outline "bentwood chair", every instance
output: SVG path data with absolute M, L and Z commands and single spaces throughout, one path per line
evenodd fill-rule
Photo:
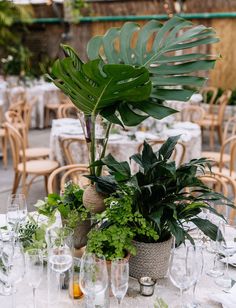
M 214 105 L 217 101 L 216 99 L 218 91 L 219 90 L 215 87 L 212 87 L 208 86 L 210 87 L 205 87 L 199 92 L 202 94 L 204 102 L 207 103 L 208 99 L 208 98 L 210 95 L 209 104 L 208 114 L 214 114 Z
M 44 158 L 48 158 L 50 153 L 50 148 L 44 147 L 28 147 L 29 142 L 28 141 L 28 130 L 26 126 L 23 119 L 19 113 L 15 111 L 7 111 L 5 114 L 6 121 L 14 126 L 18 131 L 21 135 L 24 141 L 25 147 L 25 154 L 26 160 L 39 159 Z M 22 155 L 22 151 L 19 153 L 21 157 Z
M 195 123 L 204 119 L 205 114 L 205 110 L 201 107 L 200 106 L 188 105 L 180 111 L 181 119 L 181 121 L 187 121 Z
M 222 194 L 227 198 L 233 201 L 233 202 L 236 206 L 236 183 L 234 179 L 219 172 L 216 172 L 212 173 L 207 173 L 203 175 L 199 176 L 199 179 L 209 187 L 213 189 L 215 191 Z M 224 214 L 227 218 L 229 223 L 235 225 L 236 210 L 231 208 L 230 208 L 224 204 L 219 204 L 216 206 L 216 210 L 220 213 Z
M 55 116 L 57 116 L 59 107 L 62 105 L 67 103 L 70 102 L 69 98 L 62 92 L 60 92 L 56 94 L 59 95 L 59 103 L 51 102 L 49 96 L 47 99 L 48 101 L 45 106 L 45 127 L 48 127 L 50 124 L 50 115 L 53 114 Z
M 15 127 L 9 123 L 5 123 L 6 129 L 7 129 L 7 133 L 10 143 L 12 153 L 13 161 L 13 166 L 15 173 L 14 181 L 12 191 L 13 195 L 17 190 L 22 177 L 22 193 L 27 194 L 35 178 L 39 176 L 44 176 L 45 182 L 45 188 L 47 193 L 47 181 L 48 177 L 51 173 L 54 170 L 59 166 L 58 162 L 46 159 L 44 160 L 33 160 L 27 161 L 24 141 L 22 137 Z M 27 182 L 27 178 L 30 174 L 32 177 L 28 184 Z M 19 154 L 22 153 L 22 155 Z
M 86 142 L 84 138 L 85 137 L 64 137 L 64 136 L 59 139 L 61 151 L 62 151 L 65 162 L 70 165 L 70 164 L 74 164 L 78 163 L 78 157 L 79 153 L 75 158 L 75 155 L 73 155 L 73 147 L 78 152 L 78 149 L 81 147 L 86 148 L 87 146 Z M 83 152 L 85 151 L 80 151 Z M 87 156 L 88 158 L 88 153 Z M 81 161 L 83 160 L 82 158 Z
M 2 152 L 3 164 L 6 169 L 7 166 L 8 159 L 7 154 L 7 133 L 5 128 L 4 125 L 1 127 L 0 128 L 0 134 L 1 144 Z
M 84 175 L 88 174 L 89 170 L 88 165 L 82 164 L 70 164 L 72 165 L 63 166 L 56 169 L 51 173 L 48 179 L 48 191 L 49 193 L 58 192 L 63 193 L 65 185 L 68 181 L 72 181 L 74 183 L 78 184 L 81 188 L 85 188 L 90 182 Z M 60 183 L 57 183 L 58 177 L 60 177 Z
M 185 160 L 186 148 L 185 144 L 179 141 L 176 145 L 174 149 L 173 153 L 171 157 L 171 160 L 174 160 L 178 166 L 182 164 L 184 161 Z M 158 151 L 162 145 L 165 141 L 166 140 L 151 140 L 147 142 L 149 143 L 147 144 L 151 145 L 154 151 Z M 143 144 L 142 144 L 138 147 L 138 151 L 140 154 L 143 148 Z
M 209 158 L 214 161 L 219 165 L 220 161 L 222 164 L 222 166 L 229 164 L 229 163 L 231 159 L 231 155 L 233 155 L 232 150 L 233 143 L 235 142 L 235 139 L 228 139 L 235 136 L 236 134 L 236 116 L 229 118 L 224 128 L 223 135 L 223 143 L 219 152 L 211 151 L 203 151 L 201 156 Z
M 78 110 L 70 101 L 69 103 L 65 103 L 60 105 L 58 109 L 57 118 L 78 118 L 77 115 Z
M 219 104 L 218 108 L 218 112 L 215 116 L 214 114 L 206 115 L 204 119 L 200 121 L 196 121 L 201 127 L 202 130 L 206 128 L 210 129 L 210 144 L 211 148 L 214 148 L 214 135 L 215 131 L 217 131 L 220 144 L 222 144 L 223 138 L 223 125 L 225 109 L 228 102 L 231 96 L 232 92 L 233 91 L 227 90 L 222 95 L 218 100 Z

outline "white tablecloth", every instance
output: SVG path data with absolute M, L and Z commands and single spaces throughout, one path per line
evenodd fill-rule
M 195 124 L 187 122 L 172 123 L 171 127 L 164 128 L 162 132 L 151 133 L 145 132 L 137 132 L 129 133 L 137 135 L 133 141 L 129 136 L 120 134 L 110 135 L 109 144 L 107 149 L 107 153 L 111 153 L 115 158 L 121 161 L 128 161 L 129 157 L 137 152 L 140 145 L 146 139 L 166 139 L 171 136 L 181 135 L 180 140 L 186 145 L 186 153 L 185 160 L 186 162 L 192 159 L 201 157 L 201 132 L 199 126 Z M 51 159 L 56 159 L 61 165 L 65 164 L 63 154 L 60 145 L 60 139 L 67 137 L 72 137 L 81 136 L 82 132 L 79 120 L 73 119 L 59 119 L 53 120 L 50 138 Z M 86 146 L 83 143 L 82 145 L 73 146 L 72 150 L 74 159 L 76 163 L 88 163 L 88 154 Z
M 44 83 L 34 85 L 27 87 L 19 86 L 11 88 L 7 88 L 5 83 L 0 86 L 0 105 L 2 105 L 3 112 L 7 111 L 11 102 L 13 102 L 21 95 L 25 94 L 27 103 L 33 104 L 32 108 L 31 123 L 31 127 L 35 127 L 42 128 L 44 127 L 44 108 L 47 103 L 59 103 L 60 99 L 59 95 L 60 91 L 54 84 L 46 82 L 42 82 Z
M 154 308 L 154 302 L 157 297 L 163 298 L 170 308 L 179 307 L 180 299 L 179 294 L 179 290 L 175 287 L 173 285 L 167 277 L 166 278 L 158 280 L 155 289 L 154 295 L 150 297 L 144 297 L 139 294 L 139 285 L 137 279 L 130 278 L 128 292 L 122 304 L 122 308 Z M 200 307 L 207 308 L 213 308 L 222 307 L 221 304 L 214 302 L 214 295 L 219 294 L 227 296 L 227 294 L 223 292 L 221 288 L 216 285 L 213 278 L 209 277 L 206 273 L 211 267 L 212 269 L 214 255 L 210 253 L 205 248 L 204 253 L 204 265 L 203 274 L 197 286 L 196 293 L 196 297 L 204 304 Z M 51 303 L 47 304 L 49 286 L 46 267 L 40 286 L 36 292 L 37 302 L 37 308 L 55 308 L 84 307 L 84 301 L 83 299 L 72 301 L 68 295 L 68 290 L 63 290 L 60 303 L 58 301 L 58 295 L 56 288 L 57 283 L 54 281 L 50 284 L 51 296 Z M 32 295 L 32 291 L 25 280 L 24 278 L 17 286 L 17 293 L 15 294 L 16 304 L 16 308 L 33 308 Z M 0 296 L 0 308 L 12 308 L 10 296 Z M 229 267 L 229 272 L 232 279 L 236 280 L 236 268 Z M 110 308 L 116 308 L 117 306 L 115 300 L 112 296 L 110 299 Z M 5 226 L 5 215 L 1 214 L 0 217 L 0 226 Z M 190 292 L 186 291 L 185 298 L 189 301 L 190 299 Z M 230 228 L 231 232 L 235 233 L 235 229 Z M 53 298 L 54 304 L 52 301 Z

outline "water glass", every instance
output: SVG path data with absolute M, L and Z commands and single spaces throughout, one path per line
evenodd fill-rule
M 96 297 L 104 295 L 106 290 L 108 286 L 108 275 L 106 261 L 103 255 L 98 257 L 94 254 L 88 253 L 84 253 L 81 259 L 81 263 L 79 281 L 82 292 L 85 294 L 88 305 L 91 308 L 95 307 L 94 301 Z
M 127 259 L 116 259 L 111 262 L 111 287 L 113 294 L 116 298 L 118 302 L 118 305 L 121 305 L 121 301 L 122 301 L 126 293 L 128 288 L 129 274 L 129 264 Z
M 7 206 L 7 221 L 12 230 L 16 232 L 19 224 L 21 224 L 25 222 L 28 214 L 27 207 L 26 199 L 24 194 L 13 194 L 8 197 Z
M 33 293 L 33 307 L 36 308 L 36 290 L 40 284 L 43 274 L 43 252 L 39 249 L 31 249 L 26 252 L 25 256 L 26 262 L 26 277 L 28 284 L 32 287 Z
M 182 245 L 181 246 L 172 250 L 170 259 L 169 268 L 169 277 L 171 281 L 174 285 L 180 289 L 181 307 L 185 307 L 183 303 L 183 291 L 189 289 L 197 280 L 198 276 L 198 272 L 196 268 L 196 264 L 198 261 L 196 255 L 196 250 L 186 246 Z

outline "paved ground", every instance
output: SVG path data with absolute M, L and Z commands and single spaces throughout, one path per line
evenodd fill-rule
M 10 155 L 9 156 L 9 160 L 8 164 L 7 169 L 3 168 L 2 160 L 0 158 L 0 213 L 5 212 L 6 206 L 7 198 L 11 191 L 14 174 L 12 163 Z M 42 130 L 31 130 L 29 134 L 29 143 L 31 147 L 36 146 L 49 146 L 50 129 L 46 129 Z M 44 180 L 39 177 L 37 181 L 33 184 L 29 194 L 28 199 L 29 210 L 33 210 L 33 204 L 39 199 L 43 199 L 45 195 Z M 204 150 L 209 150 L 207 145 L 209 141 L 208 142 L 207 134 L 204 134 L 204 144 L 203 146 Z

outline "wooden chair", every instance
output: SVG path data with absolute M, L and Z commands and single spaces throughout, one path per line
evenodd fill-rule
M 68 181 L 72 181 L 74 183 L 78 183 L 81 188 L 85 188 L 90 182 L 90 181 L 82 175 L 89 174 L 89 170 L 88 165 L 82 164 L 70 164 L 72 165 L 63 166 L 56 169 L 51 173 L 48 179 L 48 191 L 49 193 L 58 192 L 63 193 L 65 185 Z M 60 183 L 58 188 L 57 184 L 57 180 L 59 175 L 60 177 Z
M 45 127 L 49 127 L 50 123 L 50 115 L 53 114 L 55 118 L 56 117 L 57 117 L 59 107 L 62 105 L 70 102 L 69 98 L 62 92 L 59 92 L 59 103 L 55 103 L 47 102 L 45 106 Z
M 191 105 L 187 106 L 180 111 L 181 119 L 181 121 L 187 121 L 195 123 L 204 119 L 205 114 L 205 110 L 202 107 L 198 106 Z
M 5 128 L 4 125 L 1 127 L 0 128 L 0 132 L 1 146 L 2 150 L 3 164 L 6 169 L 7 166 L 8 159 L 7 154 L 7 133 Z
M 48 177 L 51 173 L 54 170 L 59 166 L 58 162 L 50 160 L 33 160 L 27 161 L 25 153 L 25 146 L 24 141 L 22 137 L 15 127 L 9 123 L 6 122 L 5 125 L 7 130 L 7 134 L 9 139 L 12 153 L 13 161 L 13 166 L 15 173 L 14 181 L 12 191 L 13 195 L 16 192 L 20 182 L 22 176 L 22 193 L 27 194 L 35 178 L 39 176 L 44 176 L 46 193 L 47 193 L 47 181 Z M 27 185 L 27 182 L 26 182 L 28 175 L 32 175 L 32 178 Z M 21 151 L 22 155 L 19 155 Z
M 29 147 L 28 136 L 28 132 L 27 125 L 24 125 L 24 121 L 20 114 L 18 112 L 14 111 L 7 111 L 5 114 L 6 121 L 14 126 L 18 131 L 21 135 L 24 141 L 25 147 L 25 154 L 26 160 L 39 159 L 44 158 L 48 158 L 50 154 L 50 148 L 44 147 Z M 22 156 L 22 150 L 19 154 Z
M 202 131 L 206 128 L 210 129 L 210 144 L 211 148 L 214 148 L 214 134 L 215 130 L 217 131 L 220 144 L 222 144 L 223 136 L 222 130 L 224 117 L 224 114 L 226 106 L 233 91 L 227 90 L 222 95 L 219 99 L 219 103 L 218 112 L 216 115 L 212 114 L 207 116 L 202 120 L 197 122 L 201 127 Z
M 205 87 L 199 92 L 202 94 L 204 102 L 207 103 L 209 93 L 211 95 L 210 102 L 209 100 L 209 105 L 208 114 L 213 114 L 214 112 L 214 103 L 216 102 L 217 92 L 218 94 L 218 89 L 216 87 L 212 87 L 208 86 L 210 87 Z
M 175 160 L 177 165 L 179 166 L 180 165 L 184 162 L 186 150 L 186 147 L 182 142 L 178 142 L 175 147 L 175 148 L 171 157 L 171 160 Z M 166 140 L 151 140 L 147 142 L 152 146 L 152 147 L 154 151 L 157 151 L 165 141 Z M 143 144 L 142 144 L 138 147 L 138 151 L 140 154 L 143 148 Z
M 222 194 L 229 199 L 232 200 L 235 205 L 236 205 L 236 183 L 234 179 L 219 172 L 215 172 L 213 173 L 209 173 L 199 176 L 199 179 L 215 191 Z M 224 204 L 220 204 L 216 206 L 217 211 L 218 211 L 226 216 L 230 224 L 235 224 L 236 211 L 235 209 L 231 209 L 227 206 L 224 206 Z
M 77 115 L 78 110 L 70 101 L 69 103 L 65 103 L 60 105 L 58 109 L 57 116 L 57 118 L 78 118 Z
M 76 164 L 77 161 L 75 161 L 73 156 L 72 151 L 73 146 L 77 145 L 77 147 L 82 146 L 87 146 L 85 139 L 82 137 L 63 137 L 59 139 L 60 145 L 66 164 Z
M 230 162 L 232 153 L 231 153 L 234 140 L 234 138 L 233 139 L 229 139 L 230 137 L 234 137 L 236 135 L 236 116 L 229 118 L 224 128 L 223 135 L 223 143 L 219 152 L 209 151 L 203 151 L 201 156 L 209 158 L 214 161 L 219 165 L 221 161 L 222 165 L 224 165 L 229 163 Z

